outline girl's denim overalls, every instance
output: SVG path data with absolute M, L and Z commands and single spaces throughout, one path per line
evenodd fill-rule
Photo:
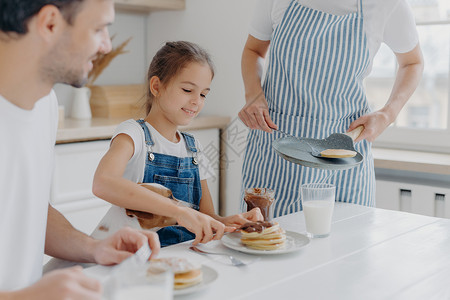
M 194 209 L 199 210 L 200 200 L 202 195 L 200 178 L 197 157 L 198 151 L 195 145 L 195 140 L 193 136 L 187 133 L 180 132 L 185 140 L 188 150 L 192 153 L 192 157 L 179 157 L 152 152 L 153 141 L 149 130 L 144 120 L 137 120 L 144 131 L 146 144 L 148 153 L 147 152 L 146 163 L 144 173 L 143 183 L 157 183 L 169 188 L 176 199 L 190 203 Z M 180 226 L 168 226 L 157 231 L 162 247 L 190 240 L 195 238 L 195 234 L 192 233 L 185 228 Z

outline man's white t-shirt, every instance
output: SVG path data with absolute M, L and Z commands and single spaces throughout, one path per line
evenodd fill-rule
M 42 269 L 48 208 L 54 163 L 54 147 L 56 139 L 58 112 L 56 94 L 52 92 L 38 101 L 32 110 L 21 109 L 0 96 L 0 244 L 0 290 L 13 290 L 22 288 L 36 282 L 42 275 Z
M 369 51 L 370 65 L 365 75 L 370 74 L 373 59 L 381 44 L 384 43 L 391 48 L 392 52 L 403 53 L 411 51 L 418 43 L 418 35 L 412 11 L 406 0 L 362 0 L 363 20 L 363 24 L 367 39 Z M 257 0 L 249 30 L 249 34 L 260 40 L 267 41 L 271 39 L 272 33 L 281 22 L 288 7 L 293 0 Z M 344 15 L 357 12 L 359 0 L 341 0 L 337 1 L 323 0 L 294 0 L 307 7 L 335 15 Z
M 124 174 L 124 178 L 137 183 L 142 182 L 144 177 L 145 164 L 147 156 L 147 147 L 145 143 L 145 136 L 142 128 L 135 120 L 131 119 L 120 124 L 117 128 L 113 136 L 113 140 L 118 134 L 125 134 L 131 137 L 134 143 L 134 153 L 128 163 Z M 152 126 L 146 122 L 147 127 L 150 131 L 154 145 L 152 148 L 152 152 L 179 157 L 192 157 L 193 155 L 191 151 L 188 152 L 184 138 L 183 139 L 180 133 L 180 140 L 178 143 L 174 143 L 168 140 L 164 137 Z M 214 170 L 208 160 L 203 151 L 203 147 L 196 138 L 196 146 L 199 151 L 198 156 L 200 181 L 201 180 L 207 179 L 215 174 Z

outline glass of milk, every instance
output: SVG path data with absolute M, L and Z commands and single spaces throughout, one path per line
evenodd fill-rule
M 329 236 L 331 229 L 331 223 L 335 200 L 335 185 L 324 183 L 309 183 L 301 186 L 301 198 L 303 210 L 305 218 L 306 228 L 307 234 L 312 238 L 321 238 Z
M 134 299 L 139 300 L 150 299 L 173 300 L 173 273 L 170 268 L 169 268 L 163 264 L 150 264 L 148 263 L 139 268 L 134 268 L 133 271 L 127 269 L 127 272 L 123 272 L 116 282 L 112 299 L 115 300 L 125 300 Z

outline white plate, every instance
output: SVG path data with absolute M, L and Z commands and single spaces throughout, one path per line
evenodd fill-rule
M 234 232 L 223 236 L 221 240 L 223 244 L 227 247 L 244 253 L 269 255 L 274 254 L 281 254 L 293 252 L 297 251 L 309 244 L 310 240 L 307 236 L 299 233 L 290 231 L 286 231 L 286 238 L 285 247 L 281 249 L 273 250 L 260 250 L 252 249 L 247 247 L 241 243 L 241 232 Z
M 202 273 L 203 278 L 202 282 L 196 285 L 186 288 L 172 291 L 174 296 L 180 295 L 183 295 L 193 293 L 202 290 L 206 288 L 219 277 L 217 271 L 207 266 L 203 265 L 202 266 Z

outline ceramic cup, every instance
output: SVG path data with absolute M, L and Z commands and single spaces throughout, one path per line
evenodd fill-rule
M 301 185 L 301 198 L 305 221 L 307 234 L 312 238 L 321 238 L 329 236 L 331 229 L 331 224 L 335 200 L 335 193 L 336 189 L 334 185 L 325 183 L 312 183 L 308 184 Z
M 89 88 L 87 87 L 80 87 L 82 88 L 78 88 L 74 89 L 74 96 L 72 100 L 71 113 L 71 117 L 77 119 L 91 119 L 92 115 L 90 105 L 90 98 L 91 92 Z
M 169 300 L 173 299 L 173 285 L 174 275 L 170 268 L 163 264 L 159 263 L 148 263 L 138 268 L 134 268 L 132 272 L 123 272 L 116 282 L 113 294 L 111 298 L 114 300 L 125 300 L 134 299 L 138 300 L 151 299 Z

